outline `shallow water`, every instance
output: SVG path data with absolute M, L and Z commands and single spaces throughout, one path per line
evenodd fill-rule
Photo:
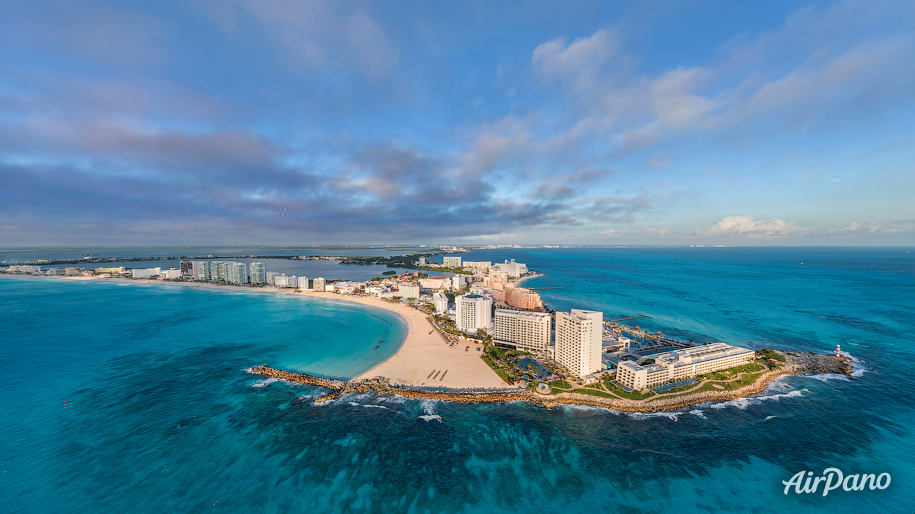
M 911 426 L 915 408 L 911 375 L 915 281 L 911 259 L 894 250 L 874 250 L 849 257 L 847 250 L 701 249 L 732 252 L 689 254 L 687 250 L 512 250 L 510 254 L 471 252 L 469 260 L 514 258 L 548 274 L 525 285 L 566 287 L 542 292 L 553 308 L 600 308 L 610 317 L 643 313 L 640 326 L 681 337 L 829 352 L 838 342 L 856 359 L 855 378 L 789 377 L 776 381 L 765 395 L 653 415 L 625 414 L 585 407 L 538 408 L 527 404 L 465 405 L 370 395 L 348 395 L 327 404 L 313 404 L 321 389 L 254 376 L 244 370 L 259 363 L 345 377 L 382 359 L 399 344 L 398 322 L 384 314 L 295 298 L 166 287 L 0 278 L 0 420 L 0 496 L 10 512 L 97 512 L 107 510 L 162 512 L 515 512 L 571 507 L 599 512 L 908 512 L 915 503 L 915 439 Z M 782 483 L 801 470 L 820 472 L 830 466 L 848 473 L 891 473 L 893 483 L 885 490 L 784 496 Z M 386 339 L 384 355 L 364 357 L 382 336 Z

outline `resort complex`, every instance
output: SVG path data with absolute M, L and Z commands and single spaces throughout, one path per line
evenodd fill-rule
M 635 390 L 653 387 L 690 378 L 712 372 L 731 368 L 752 362 L 755 358 L 755 352 L 748 349 L 731 346 L 724 343 L 713 344 L 679 349 L 652 355 L 654 363 L 642 366 L 632 361 L 620 362 L 617 374 L 617 383 L 626 388 Z

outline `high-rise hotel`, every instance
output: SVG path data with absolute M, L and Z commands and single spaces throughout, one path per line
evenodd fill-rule
M 474 333 L 479 329 L 492 328 L 492 298 L 485 296 L 474 294 L 468 294 L 455 298 L 456 327 L 460 330 L 469 333 Z
M 519 311 L 506 309 L 496 309 L 494 319 L 493 342 L 499 346 L 514 348 L 525 351 L 547 351 L 550 340 L 551 315 L 547 313 Z
M 601 360 L 603 317 L 603 312 L 572 309 L 570 313 L 556 312 L 555 360 L 576 376 L 583 377 L 599 371 L 603 368 Z

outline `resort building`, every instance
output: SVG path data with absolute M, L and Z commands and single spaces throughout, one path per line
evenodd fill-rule
M 210 265 L 209 261 L 192 261 L 192 272 L 191 276 L 193 280 L 198 281 L 206 281 L 210 280 Z
M 81 272 L 81 268 L 71 267 L 67 267 L 64 271 L 64 275 L 67 276 L 80 276 Z
M 433 294 L 433 304 L 436 312 L 443 313 L 448 310 L 449 302 L 448 296 L 442 292 L 437 292 Z
M 443 265 L 446 267 L 451 267 L 456 268 L 463 267 L 461 263 L 462 259 L 461 257 L 443 257 Z
M 181 260 L 179 263 L 179 267 L 180 271 L 183 276 L 193 278 L 193 261 L 189 261 Z M 98 269 L 96 269 L 97 274 L 98 273 Z
M 227 262 L 227 275 L 225 280 L 227 283 L 239 285 L 249 283 L 248 269 L 244 262 Z
M 305 276 L 301 276 L 299 277 L 298 278 L 298 289 L 302 290 L 306 290 L 310 289 L 309 284 L 308 278 Z
M 135 279 L 145 279 L 157 277 L 161 272 L 160 266 L 155 268 L 137 269 L 132 269 L 132 277 Z M 67 273 L 70 274 L 69 270 L 72 268 L 67 268 Z
M 620 362 L 617 374 L 617 382 L 624 387 L 636 390 L 653 387 L 666 383 L 691 378 L 699 375 L 743 365 L 753 361 L 755 357 L 755 351 L 722 343 L 714 343 L 657 354 L 653 356 L 655 363 L 647 366 L 642 366 L 630 361 Z
M 419 281 L 420 286 L 424 289 L 434 290 L 438 290 L 449 289 L 451 282 L 449 277 L 436 276 L 434 277 L 430 277 L 424 278 Z
M 99 267 L 94 270 L 96 274 L 122 274 L 126 273 L 126 268 L 122 266 L 120 267 Z
M 181 278 L 182 274 L 180 270 L 175 268 L 170 269 L 161 271 L 159 275 L 159 278 L 167 280 L 176 280 Z
M 494 319 L 493 342 L 497 345 L 527 351 L 546 351 L 550 341 L 550 333 L 551 317 L 550 313 L 524 312 L 502 309 L 496 309 Z
M 298 283 L 296 276 L 287 276 L 284 274 L 275 274 L 273 277 L 273 285 L 278 288 L 293 288 L 297 287 Z
M 266 267 L 264 263 L 260 262 L 253 262 L 249 264 L 249 276 L 251 284 L 261 284 L 266 283 Z
M 505 263 L 497 264 L 494 266 L 497 271 L 504 273 L 507 277 L 512 278 L 520 277 L 528 272 L 526 265 L 522 263 L 516 263 L 514 259 L 510 261 L 506 260 Z
M 321 277 L 315 278 L 312 282 L 312 289 L 317 292 L 321 292 L 325 291 L 326 284 L 325 283 L 325 279 Z
M 572 309 L 570 313 L 556 312 L 555 354 L 554 359 L 573 374 L 579 377 L 584 377 L 601 370 L 603 366 L 601 360 L 603 312 Z
M 452 290 L 458 290 L 464 287 L 467 283 L 467 276 L 463 275 L 456 275 L 451 278 L 451 286 Z
M 222 261 L 210 261 L 210 279 L 215 282 L 227 282 L 228 276 L 228 262 Z
M 542 309 L 543 303 L 539 294 L 526 288 L 507 288 L 505 295 L 505 301 L 507 305 L 514 308 L 530 310 Z
M 38 273 L 42 272 L 40 266 L 22 265 L 12 265 L 7 268 L 8 273 L 24 273 L 29 274 Z
M 404 284 L 400 284 L 398 293 L 401 298 L 408 299 L 414 299 L 419 298 L 420 294 L 420 285 Z
M 463 267 L 472 269 L 477 270 L 484 270 L 490 268 L 493 264 L 489 261 L 463 261 Z
M 470 333 L 474 333 L 480 329 L 486 329 L 492 327 L 492 298 L 474 294 L 466 295 L 455 297 L 456 326 L 459 330 Z

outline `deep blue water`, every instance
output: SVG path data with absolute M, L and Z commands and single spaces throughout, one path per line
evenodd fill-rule
M 915 395 L 911 367 L 915 353 L 915 262 L 906 249 L 574 249 L 475 251 L 463 256 L 472 260 L 516 259 L 547 275 L 524 284 L 531 287 L 564 286 L 541 292 L 551 308 L 600 308 L 608 318 L 647 314 L 632 324 L 685 339 L 828 352 L 838 344 L 856 359 L 856 378 L 788 377 L 757 398 L 692 408 L 668 415 L 629 415 L 588 408 L 540 409 L 527 404 L 463 405 L 355 395 L 320 407 L 313 404 L 318 389 L 255 377 L 244 369 L 262 363 L 339 376 L 355 374 L 393 351 L 400 338 L 398 321 L 376 312 L 357 312 L 334 304 L 256 294 L 230 294 L 177 287 L 80 283 L 0 278 L 0 497 L 10 512 L 529 512 L 571 508 L 595 512 L 912 512 L 915 505 Z M 801 470 L 820 472 L 830 466 L 848 473 L 891 473 L 887 490 L 784 496 L 782 482 Z M 371 350 L 384 338 L 384 349 Z

